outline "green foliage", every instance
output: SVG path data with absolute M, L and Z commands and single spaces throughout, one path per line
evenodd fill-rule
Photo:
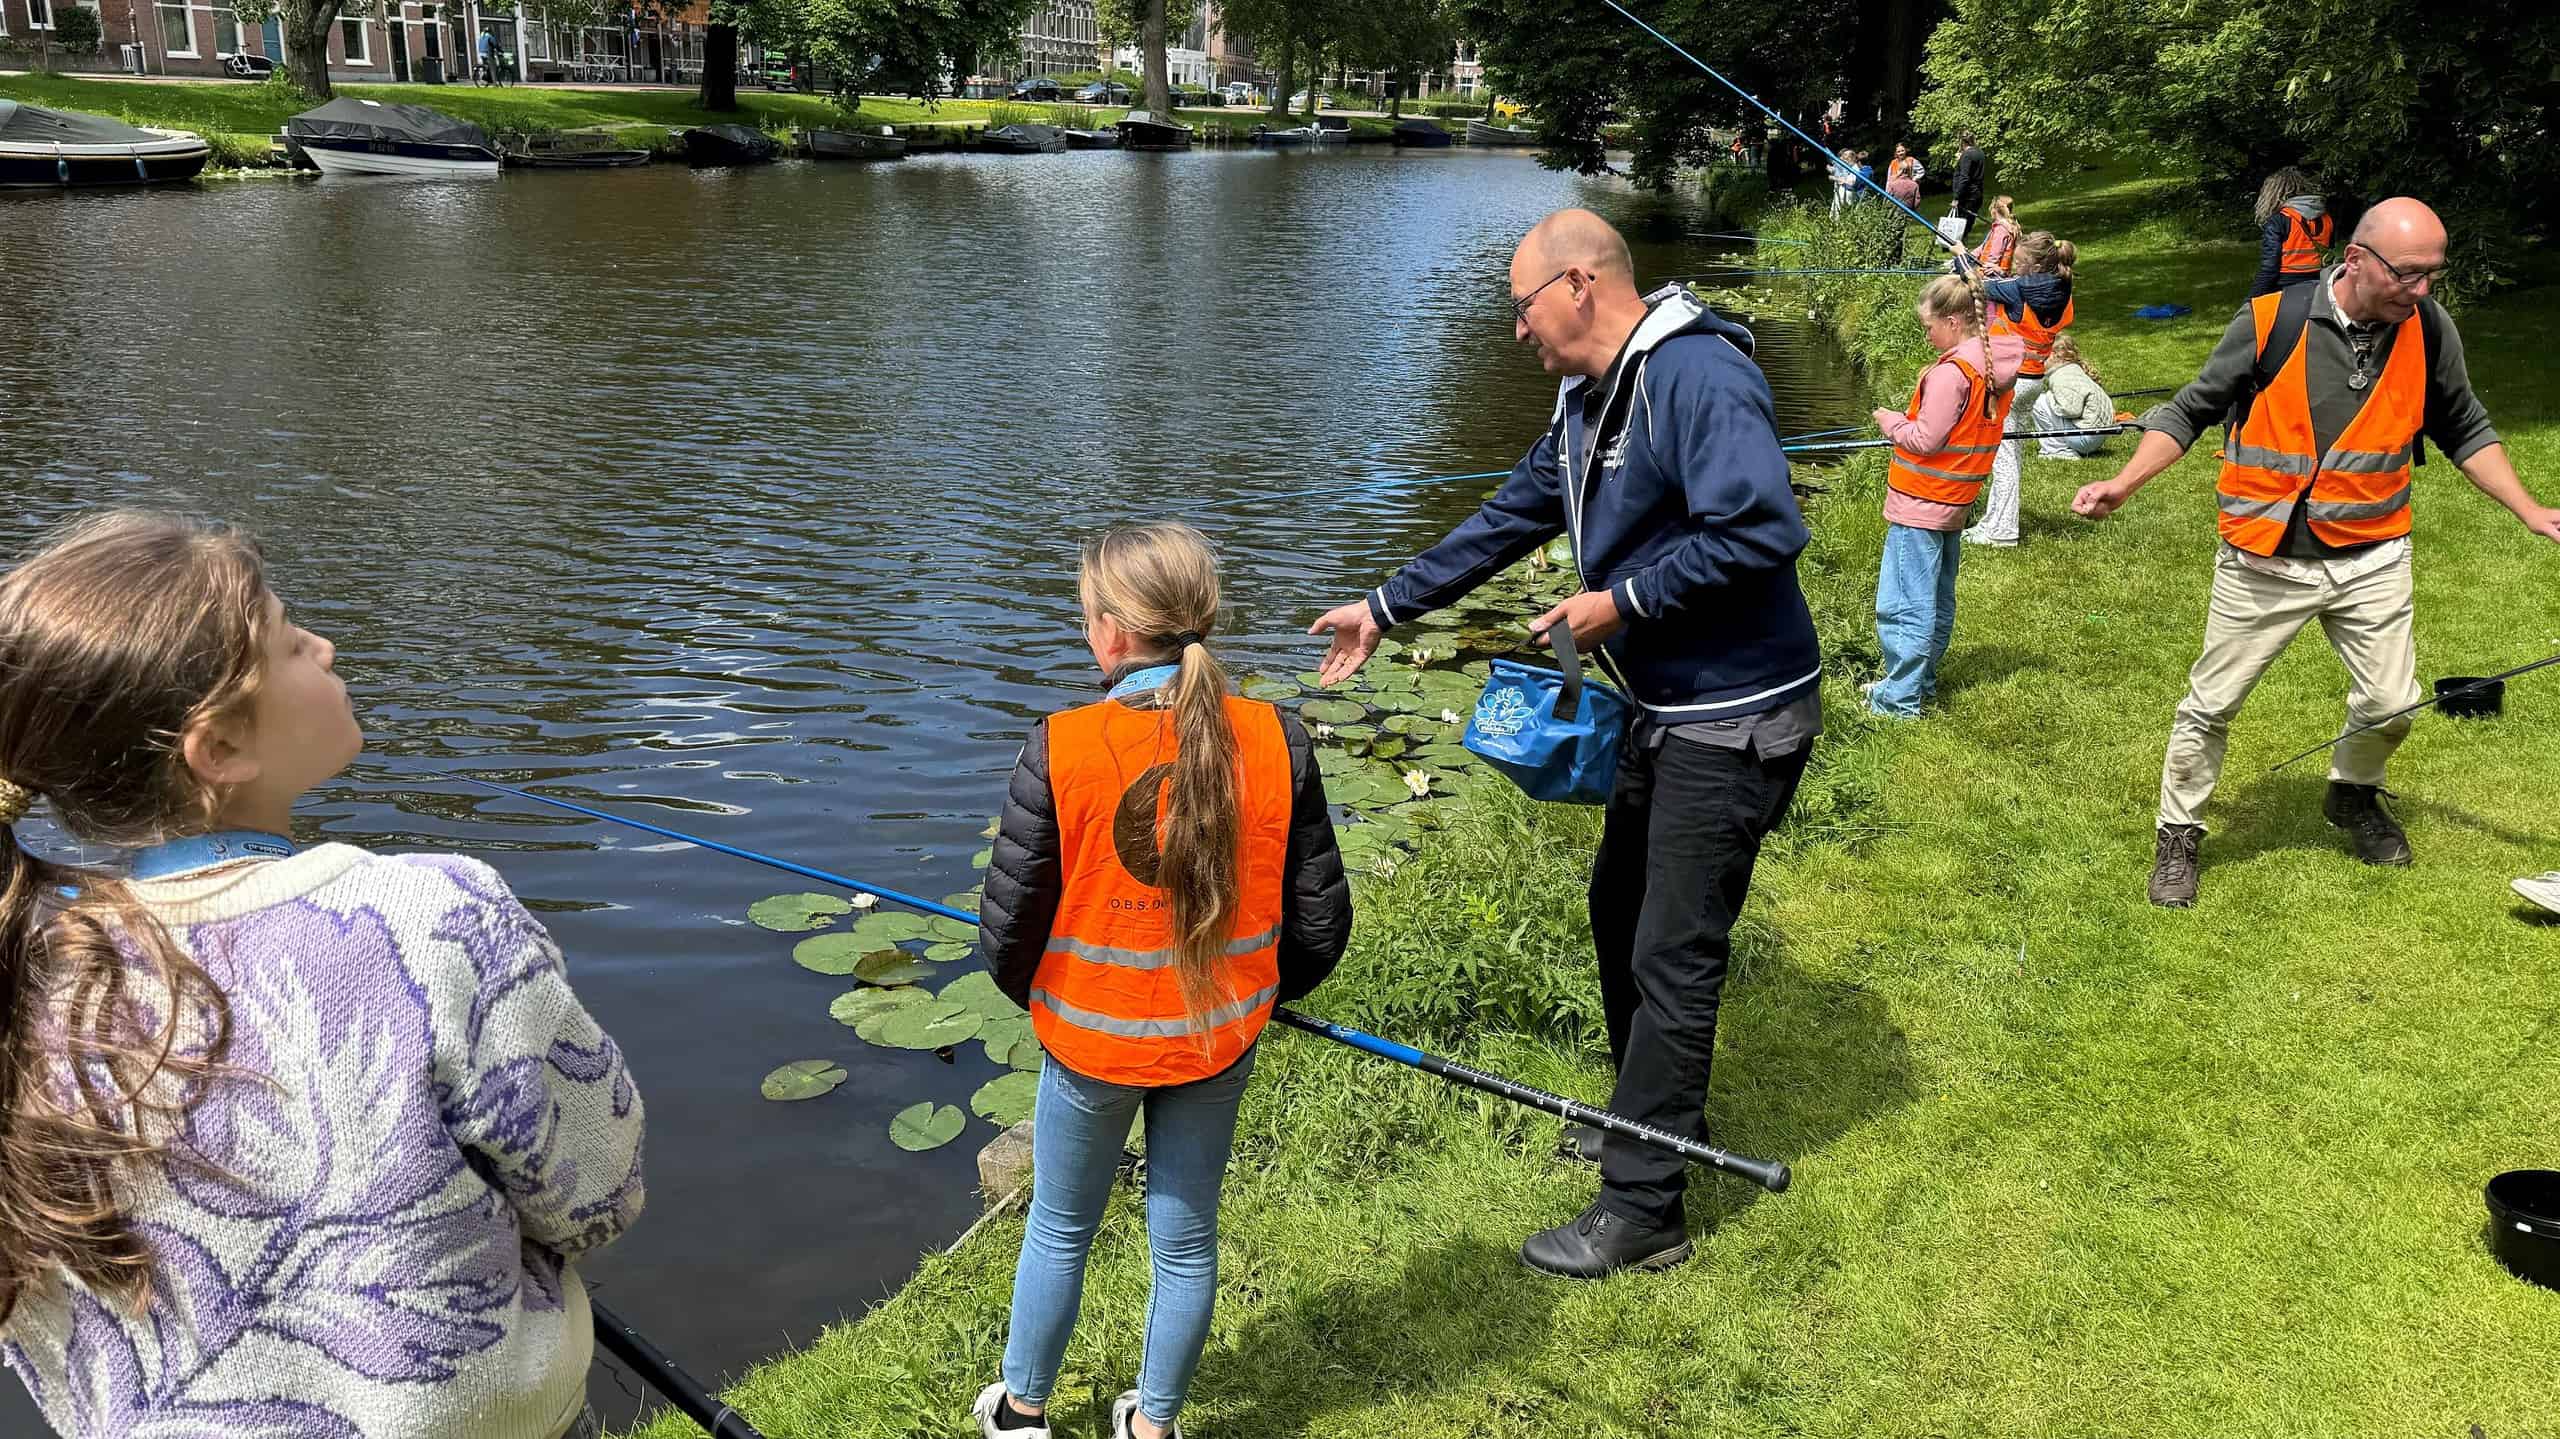
M 1676 170 L 1720 157 L 1708 130 L 1762 120 L 1740 97 L 1614 13 L 1592 5 L 1564 24 L 1550 0 L 1455 0 L 1460 26 L 1480 41 L 1488 75 L 1501 93 L 1526 104 L 1547 143 L 1541 159 L 1551 166 L 1597 175 L 1608 168 L 1603 126 L 1627 121 L 1631 177 L 1642 186 L 1669 188 Z M 1856 9 L 1848 0 L 1674 0 L 1647 9 L 1647 20 L 1770 106 L 1805 123 L 1840 92 Z
M 1700 181 L 1701 204 L 1709 220 L 1739 228 L 1747 228 L 1755 223 L 1770 199 L 1769 177 L 1763 169 L 1726 161 L 1709 165 Z
M 240 169 L 263 168 L 270 165 L 273 153 L 273 141 L 268 135 L 249 135 L 217 131 L 201 133 L 211 153 L 210 163 L 212 167 L 222 169 Z
M 103 34 L 100 16 L 96 10 L 73 0 L 63 0 L 54 7 L 52 37 L 55 44 L 76 54 L 89 55 L 97 52 Z
M 2261 178 L 2282 163 L 2307 165 L 2334 196 L 2418 195 L 2447 217 L 2456 268 L 2483 290 L 2510 277 L 2515 231 L 2546 232 L 2558 201 L 2539 177 L 2560 103 L 2560 10 L 2523 0 L 2455 6 L 2404 0 L 2337 6 L 2278 0 L 2221 0 L 2201 8 L 2190 0 L 1956 0 L 1956 14 L 1929 36 L 1928 84 L 1914 117 L 1944 134 L 1971 125 L 2011 175 L 2069 166 L 2101 154 L 2127 152 L 2205 179 L 2230 211 L 2246 211 Z

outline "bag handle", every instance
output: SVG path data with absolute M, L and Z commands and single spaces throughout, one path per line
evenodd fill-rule
M 1569 622 L 1560 619 L 1548 628 L 1548 639 L 1554 650 L 1562 680 L 1562 689 L 1555 717 L 1569 722 L 1578 718 L 1582 694 L 1581 660 Z

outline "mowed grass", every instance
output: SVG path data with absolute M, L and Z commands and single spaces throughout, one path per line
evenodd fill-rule
M 2201 634 L 2214 541 L 2211 457 L 2194 455 L 2104 525 L 2068 516 L 2070 489 L 2113 472 L 2110 460 L 2028 463 L 2024 547 L 1968 556 L 1942 706 L 1893 726 L 1859 716 L 1854 685 L 1871 674 L 1879 461 L 1831 472 L 1805 567 L 1830 652 L 1829 735 L 1794 824 L 1763 862 L 1728 998 L 1710 1117 L 1721 1144 L 1794 1163 L 1796 1187 L 1777 1197 L 1699 1172 L 1690 1215 L 1699 1255 L 1676 1272 L 1572 1286 L 1521 1269 L 1516 1244 L 1588 1200 L 1595 1176 L 1550 1159 L 1554 1122 L 1292 1033 L 1269 1039 L 1227 1188 L 1217 1326 L 1183 1423 L 1199 1436 L 2444 1436 L 2560 1435 L 2560 1296 L 2510 1279 L 2485 1252 L 2480 1184 L 2510 1166 L 2559 1166 L 2560 931 L 2515 903 L 2507 878 L 2560 865 L 2560 685 L 2523 681 L 2492 725 L 2423 718 L 2392 772 L 2419 862 L 2406 872 L 2361 868 L 2317 815 L 2324 770 L 2267 766 L 2339 725 L 2344 677 L 2315 632 L 2274 669 L 2236 726 L 2197 910 L 2155 911 L 2142 898 L 2162 742 Z M 1595 816 L 1490 790 L 1394 877 L 1365 882 L 1354 955 L 1308 1005 L 1591 1100 L 1608 1094 L 1580 902 Z M 1012 1217 L 922 1267 L 900 1295 L 745 1378 L 728 1397 L 771 1436 L 954 1434 L 998 1364 L 1021 1223 Z M 2202 238 L 2161 218 L 2178 187 L 2102 174 L 2024 200 L 2023 217 L 2080 243 L 2079 327 L 2091 357 L 2119 389 L 2189 377 L 2245 290 L 2256 242 L 2244 221 Z M 2482 673 L 2560 647 L 2560 549 L 2531 538 L 2438 458 L 2419 474 L 2419 640 L 2423 674 Z M 1098 1434 L 1142 1347 L 1146 1256 L 1138 1197 L 1124 1190 L 1100 1239 L 1056 1412 L 1063 1433 Z M 2547 345 L 2560 290 L 2514 291 L 2463 316 L 2475 377 L 2531 484 L 2560 496 Z M 2130 311 L 2159 300 L 2193 305 L 2191 318 L 2155 326 Z M 1911 376 L 1876 377 L 1898 401 Z

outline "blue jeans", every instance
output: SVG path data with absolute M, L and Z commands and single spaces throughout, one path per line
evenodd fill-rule
M 1913 718 L 1936 690 L 1937 670 L 1951 639 L 1956 607 L 1956 585 L 1962 538 L 1959 531 L 1929 531 L 1889 523 L 1883 553 L 1877 600 L 1878 635 L 1885 664 L 1885 676 L 1869 694 L 1870 708 L 1877 714 Z
M 1146 1115 L 1146 1203 L 1153 1281 L 1138 1388 L 1141 1412 L 1159 1425 L 1174 1423 L 1205 1346 L 1213 1308 L 1217 1270 L 1217 1210 L 1240 1102 L 1254 1064 L 1252 1049 L 1219 1075 L 1185 1085 L 1151 1089 L 1116 1085 L 1080 1075 L 1051 1059 L 1044 1061 L 1035 1107 L 1033 1193 L 1017 1275 L 1002 1377 L 1010 1394 L 1027 1403 L 1046 1404 L 1077 1317 L 1088 1253 L 1106 1209 L 1123 1144 L 1141 1107 Z

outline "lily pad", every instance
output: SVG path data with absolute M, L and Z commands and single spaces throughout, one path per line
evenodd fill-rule
M 989 846 L 974 853 L 971 858 L 971 863 L 974 868 L 985 869 L 991 864 L 993 849 Z
M 1041 1069 L 1043 1062 L 1043 1052 L 1037 1039 L 1033 1037 L 1026 1037 L 1016 1041 L 1007 1051 L 1003 1062 L 1017 1070 L 1035 1073 Z
M 1298 685 L 1306 689 L 1319 689 L 1322 684 L 1320 673 L 1313 671 L 1297 673 L 1292 677 Z
M 866 948 L 857 934 L 837 933 L 814 936 L 795 945 L 792 954 L 794 961 L 803 968 L 819 974 L 839 977 L 855 974 Z
M 947 916 L 931 916 L 926 923 L 926 936 L 935 942 L 954 942 L 964 944 L 974 944 L 978 936 L 977 925 L 972 921 L 955 920 Z
M 832 1061 L 821 1059 L 793 1061 L 774 1070 L 762 1080 L 761 1091 L 765 1099 L 784 1102 L 811 1099 L 825 1095 L 845 1082 L 848 1073 Z
M 968 890 L 946 895 L 942 902 L 949 907 L 973 914 L 980 908 L 983 884 Z M 946 916 L 935 916 L 934 920 L 955 923 L 960 921 L 948 921 Z
M 1400 736 L 1388 735 L 1373 741 L 1369 747 L 1368 753 L 1371 757 L 1379 759 L 1392 759 L 1402 755 L 1408 747 L 1408 740 Z
M 856 1026 L 873 1015 L 929 1001 L 932 997 L 927 991 L 912 985 L 886 988 L 860 987 L 841 994 L 830 1005 L 828 1013 L 839 1022 L 848 1026 Z
M 978 971 L 961 977 L 942 989 L 937 997 L 942 1003 L 963 1005 L 989 1021 L 1015 1020 L 1028 1027 L 1028 1015 L 999 989 L 991 975 L 984 971 Z
M 1301 688 L 1296 681 L 1272 676 L 1258 676 L 1245 680 L 1239 689 L 1244 697 L 1269 702 L 1275 702 L 1294 698 Z
M 1016 1072 L 998 1076 L 980 1087 L 971 1097 L 970 1110 L 1001 1127 L 1009 1127 L 1032 1116 L 1038 1086 L 1038 1078 L 1030 1073 Z
M 925 938 L 929 931 L 929 922 L 925 917 L 905 911 L 884 912 L 874 911 L 855 921 L 847 933 L 859 940 L 865 952 Z
M 872 1017 L 857 1025 L 857 1033 L 867 1040 L 890 1047 L 921 1050 L 938 1049 L 972 1039 L 984 1023 L 984 1017 L 964 1005 L 937 1000 L 931 1004 L 907 1006 Z
M 901 949 L 892 947 L 869 952 L 859 957 L 851 972 L 857 977 L 869 983 L 885 987 L 907 985 L 930 976 L 933 972 L 930 965 Z
M 1310 699 L 1299 707 L 1302 720 L 1315 723 L 1343 725 L 1358 723 L 1367 716 L 1367 708 L 1356 701 L 1336 698 Z
M 923 1101 L 902 1110 L 890 1121 L 890 1137 L 898 1147 L 910 1151 L 921 1152 L 938 1148 L 956 1138 L 966 1128 L 966 1117 L 957 1105 L 937 1105 L 931 1101 Z
M 973 944 L 957 942 L 941 942 L 929 945 L 924 952 L 924 958 L 935 963 L 949 963 L 966 957 L 974 948 Z
M 769 896 L 750 905 L 748 916 L 751 922 L 765 929 L 780 932 L 800 932 L 824 928 L 832 924 L 835 918 L 851 911 L 853 907 L 848 901 L 833 895 L 813 893 L 794 893 Z

